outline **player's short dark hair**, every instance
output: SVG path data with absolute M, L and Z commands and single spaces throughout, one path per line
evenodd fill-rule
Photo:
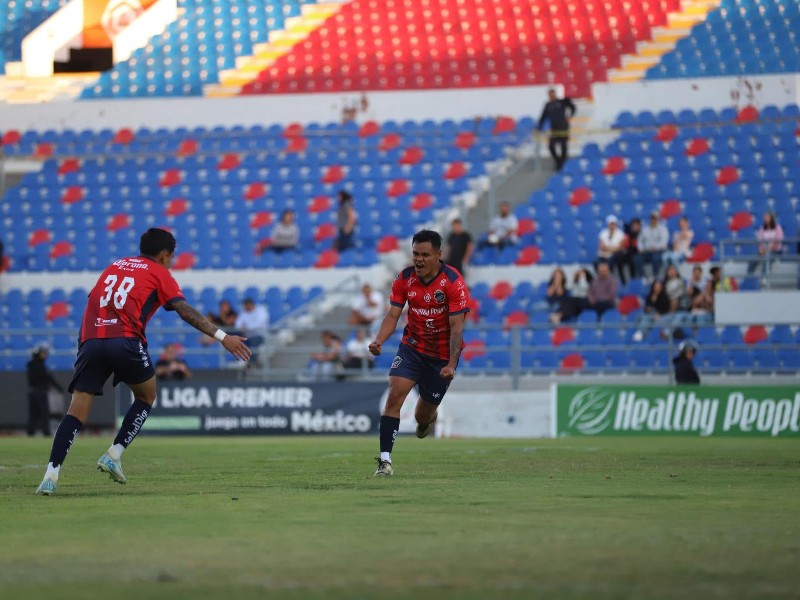
M 429 242 L 435 250 L 440 250 L 442 245 L 442 240 L 441 236 L 438 232 L 431 230 L 423 229 L 415 234 L 412 239 L 412 244 Z
M 150 228 L 140 237 L 140 253 L 145 256 L 155 257 L 160 253 L 165 250 L 172 254 L 175 251 L 176 241 L 172 233 L 163 229 L 157 228 Z

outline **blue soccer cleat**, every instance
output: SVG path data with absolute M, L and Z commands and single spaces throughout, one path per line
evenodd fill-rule
M 39 486 L 36 491 L 36 495 L 40 495 L 47 496 L 55 494 L 57 482 L 55 479 L 49 477 L 45 477 Z
M 116 482 L 121 484 L 125 484 L 127 480 L 122 470 L 121 461 L 113 459 L 107 451 L 98 461 L 97 465 L 97 469 L 108 474 L 111 479 Z

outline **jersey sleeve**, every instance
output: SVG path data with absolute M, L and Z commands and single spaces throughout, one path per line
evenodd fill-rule
M 448 308 L 450 316 L 466 313 L 470 311 L 469 304 L 470 303 L 469 292 L 463 277 L 459 276 L 455 281 L 449 282 L 448 297 Z
M 158 287 L 158 296 L 160 304 L 168 311 L 174 310 L 174 304 L 179 300 L 183 300 L 184 296 L 178 284 L 172 275 L 165 269 L 157 275 Z
M 407 299 L 407 287 L 401 275 L 398 275 L 393 283 L 390 295 L 390 305 L 402 308 L 405 306 Z

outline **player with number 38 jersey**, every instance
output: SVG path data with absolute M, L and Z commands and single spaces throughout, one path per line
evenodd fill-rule
M 148 321 L 159 307 L 163 306 L 166 310 L 173 310 L 172 304 L 184 298 L 179 286 L 168 270 L 162 265 L 145 256 L 119 259 L 105 269 L 90 293 L 82 324 L 80 335 L 81 344 L 88 339 L 130 337 L 146 341 L 145 328 Z

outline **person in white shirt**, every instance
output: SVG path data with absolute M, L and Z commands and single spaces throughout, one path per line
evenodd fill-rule
M 652 272 L 650 278 L 654 279 L 659 277 L 662 265 L 662 257 L 664 252 L 668 250 L 669 238 L 669 233 L 666 226 L 660 221 L 658 212 L 651 213 L 648 225 L 643 228 L 638 237 L 638 248 L 641 259 L 642 265 L 650 265 Z
M 481 245 L 487 245 L 496 247 L 500 249 L 507 245 L 516 245 L 518 241 L 517 233 L 518 229 L 518 219 L 511 211 L 510 203 L 504 201 L 500 205 L 499 214 L 492 219 L 485 242 Z
M 618 225 L 618 220 L 616 216 L 609 214 L 606 218 L 606 227 L 599 233 L 598 256 L 598 262 L 606 262 L 612 270 L 617 269 L 619 272 L 619 263 L 626 249 L 625 247 L 626 237 L 623 231 Z M 620 279 L 622 275 L 620 272 Z
M 350 325 L 365 327 L 372 331 L 381 321 L 386 311 L 386 305 L 382 294 L 376 290 L 373 290 L 369 284 L 365 284 L 362 288 L 361 294 L 351 302 L 351 313 L 348 321 Z
M 366 366 L 370 369 L 374 367 L 374 358 L 369 351 L 370 340 L 366 336 L 365 328 L 357 328 L 352 338 L 347 343 L 345 347 L 345 356 L 343 364 L 345 369 L 362 369 L 366 360 Z
M 290 208 L 283 211 L 280 221 L 273 227 L 270 236 L 270 244 L 269 249 L 277 253 L 281 253 L 286 250 L 296 249 L 299 241 L 299 229 L 295 219 L 295 213 Z
M 262 345 L 265 340 L 269 323 L 269 314 L 266 307 L 256 304 L 252 298 L 246 298 L 243 302 L 243 309 L 236 319 L 235 328 L 247 339 L 245 343 L 249 348 L 254 349 Z

